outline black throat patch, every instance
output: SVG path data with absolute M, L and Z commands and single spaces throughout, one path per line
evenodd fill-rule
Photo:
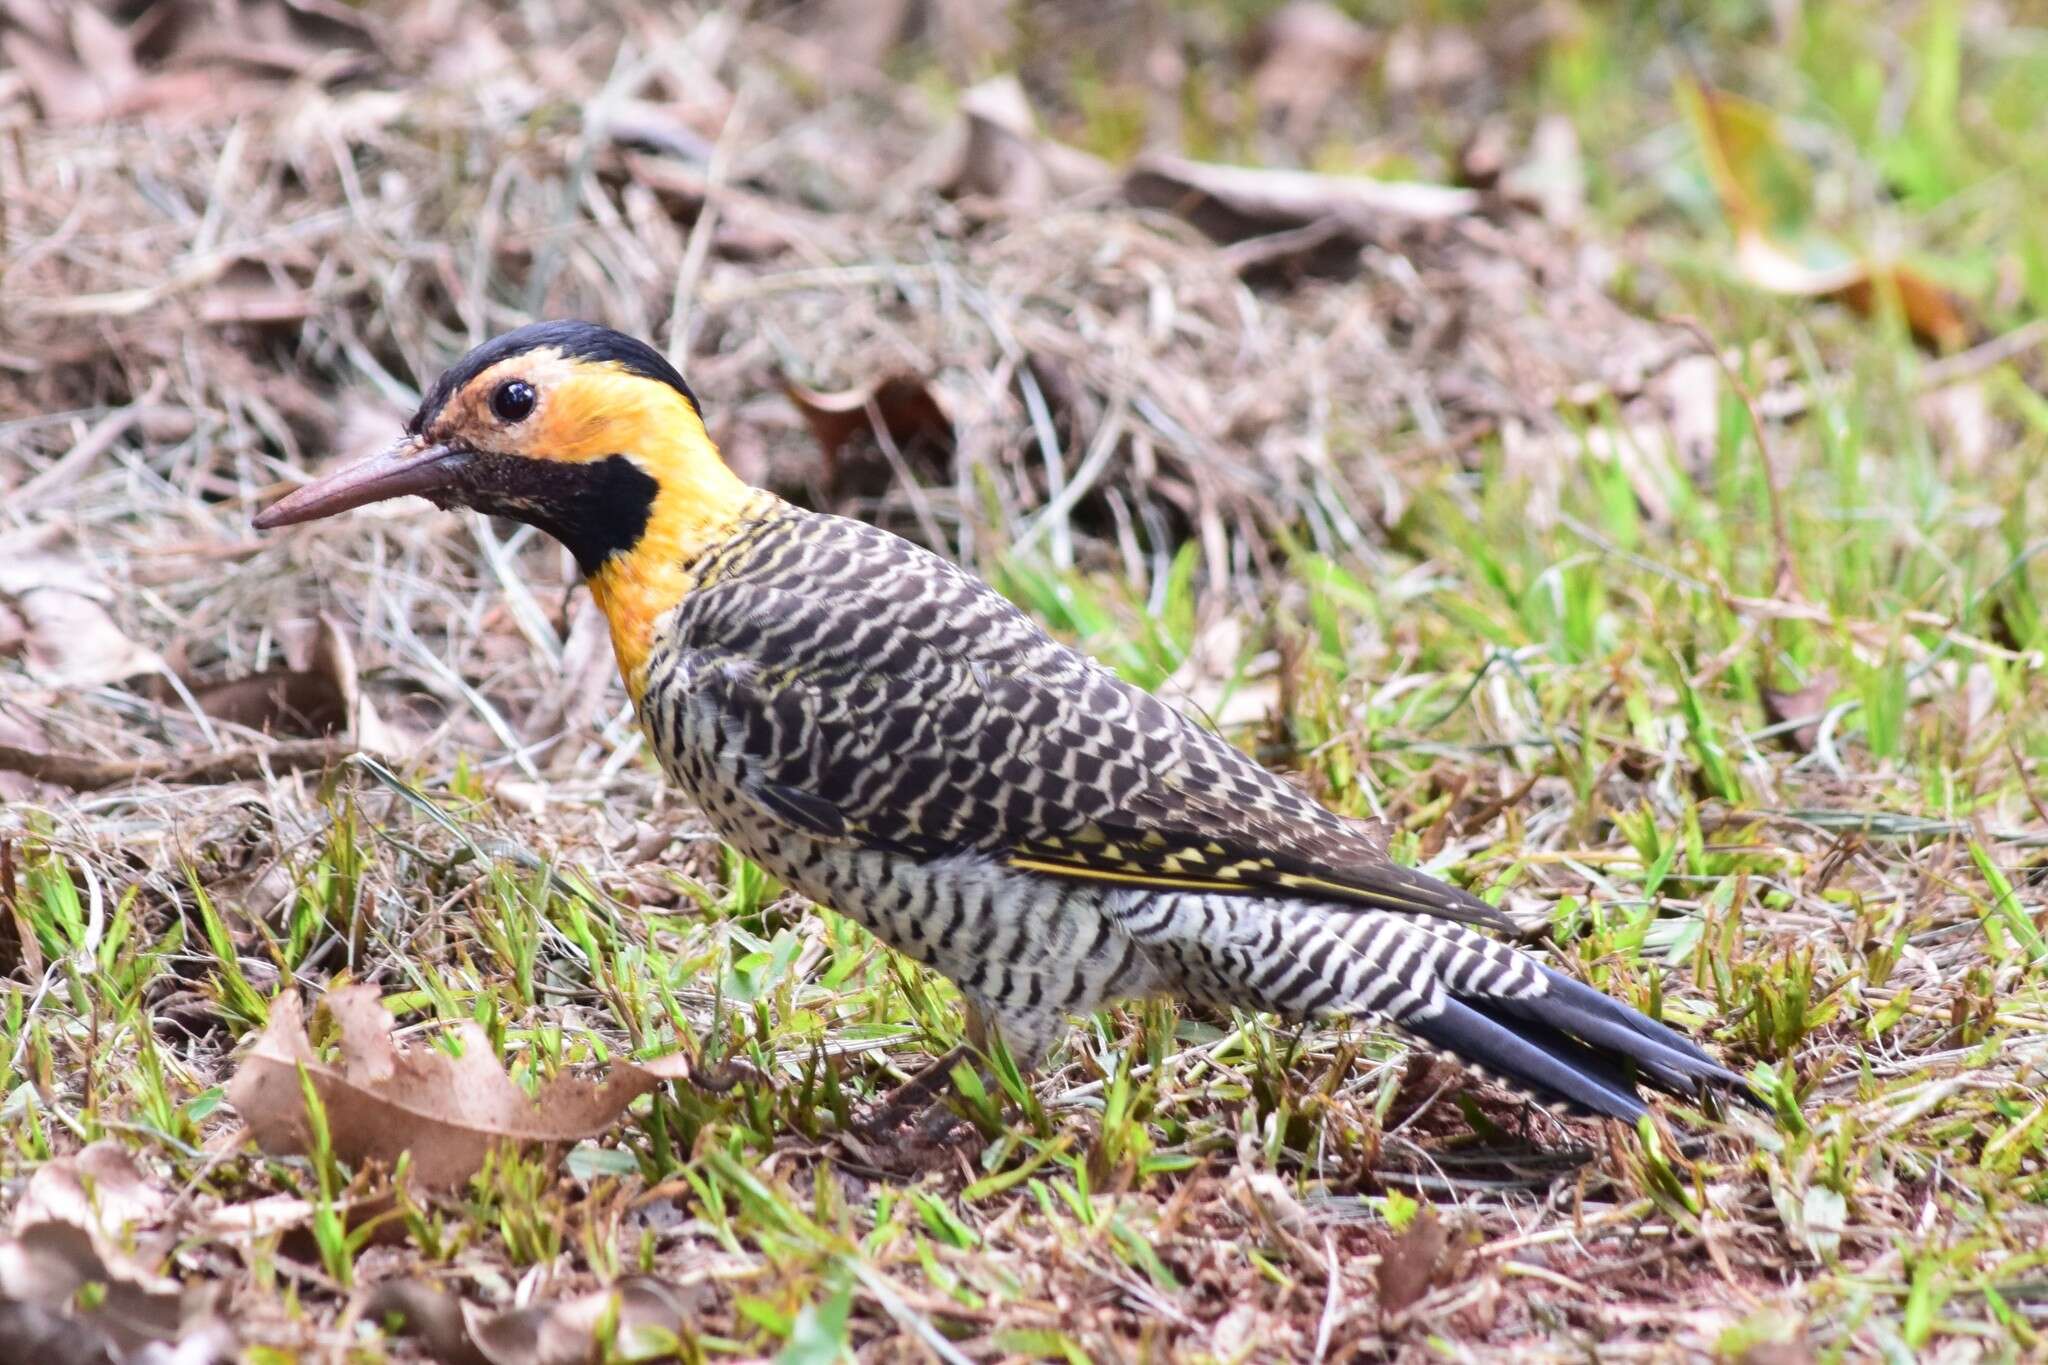
M 490 514 L 526 522 L 554 537 L 571 552 L 585 578 L 595 574 L 611 557 L 629 551 L 645 533 L 659 485 L 655 479 L 626 456 L 618 453 L 595 461 L 573 462 L 479 453 L 469 460 L 451 500 Z

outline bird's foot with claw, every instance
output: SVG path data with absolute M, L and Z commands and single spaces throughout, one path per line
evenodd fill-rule
M 947 1094 L 952 1068 L 968 1054 L 958 1048 L 888 1094 L 852 1122 L 840 1136 L 856 1157 L 884 1171 L 915 1175 L 950 1163 L 958 1153 L 978 1141 L 978 1129 L 950 1105 Z
M 956 1112 L 944 1098 L 929 1101 L 920 1111 L 903 1108 L 889 1099 L 855 1120 L 838 1135 L 849 1156 L 879 1175 L 911 1178 L 961 1163 L 983 1144 L 983 1137 L 974 1124 Z

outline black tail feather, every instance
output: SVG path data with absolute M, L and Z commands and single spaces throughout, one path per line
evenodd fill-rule
M 1543 1100 L 1562 1102 L 1570 1111 L 1633 1120 L 1647 1111 L 1633 1084 L 1613 1060 L 1544 1026 L 1503 1013 L 1497 1000 L 1448 997 L 1439 1013 L 1427 1019 L 1409 1019 L 1403 1026 L 1427 1044 L 1461 1058 L 1483 1072 Z
M 1402 1021 L 1404 1027 L 1418 1038 L 1544 1100 L 1559 1102 L 1572 1112 L 1632 1120 L 1647 1112 L 1637 1084 L 1683 1097 L 1695 1097 L 1706 1089 L 1725 1091 L 1751 1105 L 1762 1103 L 1743 1081 L 1690 1040 L 1625 1005 L 1561 974 L 1546 971 L 1549 989 L 1542 996 L 1514 998 L 1451 996 L 1435 1017 Z

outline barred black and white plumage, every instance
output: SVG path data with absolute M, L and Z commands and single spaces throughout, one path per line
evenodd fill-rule
M 942 558 L 866 524 L 799 510 L 736 479 L 720 460 L 682 376 L 645 345 L 585 323 L 527 327 L 480 347 L 441 379 L 393 450 L 300 490 L 258 519 L 279 526 L 408 492 L 534 522 L 569 546 L 607 617 L 623 674 L 662 765 L 732 844 L 808 897 L 841 911 L 961 986 L 974 1032 L 993 1027 L 1025 1066 L 1040 1060 L 1071 1014 L 1155 992 L 1300 1019 L 1379 1018 L 1533 1095 L 1584 1112 L 1631 1119 L 1645 1112 L 1638 1083 L 1683 1095 L 1742 1082 L 1684 1037 L 1480 931 L 1508 922 L 1470 894 L 1392 862 L 1379 826 L 1337 816 L 1203 727 L 1056 641 L 984 584 Z
M 1468 926 L 1503 924 L 1498 912 L 1464 892 L 1391 862 L 1378 827 L 1337 816 L 1177 711 L 1054 640 L 1006 600 L 944 559 L 867 524 L 775 506 L 692 569 L 698 585 L 664 625 L 650 660 L 640 713 L 664 765 L 740 849 L 807 896 L 852 915 L 890 943 L 958 981 L 968 1001 L 1029 1064 L 1056 1039 L 1066 1014 L 1155 991 L 1297 1018 L 1380 1017 L 1535 1094 L 1590 1112 L 1630 1117 L 1643 1111 L 1628 1065 L 1650 1084 L 1680 1092 L 1735 1079 L 1683 1037 Z

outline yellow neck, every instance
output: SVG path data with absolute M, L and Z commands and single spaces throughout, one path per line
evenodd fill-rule
M 657 480 L 658 488 L 644 533 L 630 550 L 610 556 L 587 581 L 594 598 L 607 618 L 621 675 L 636 706 L 644 692 L 646 667 L 659 623 L 697 585 L 687 567 L 734 534 L 742 522 L 774 498 L 750 487 L 727 468 L 695 414 L 679 402 L 680 411 L 640 425 L 631 449 L 636 460 Z

